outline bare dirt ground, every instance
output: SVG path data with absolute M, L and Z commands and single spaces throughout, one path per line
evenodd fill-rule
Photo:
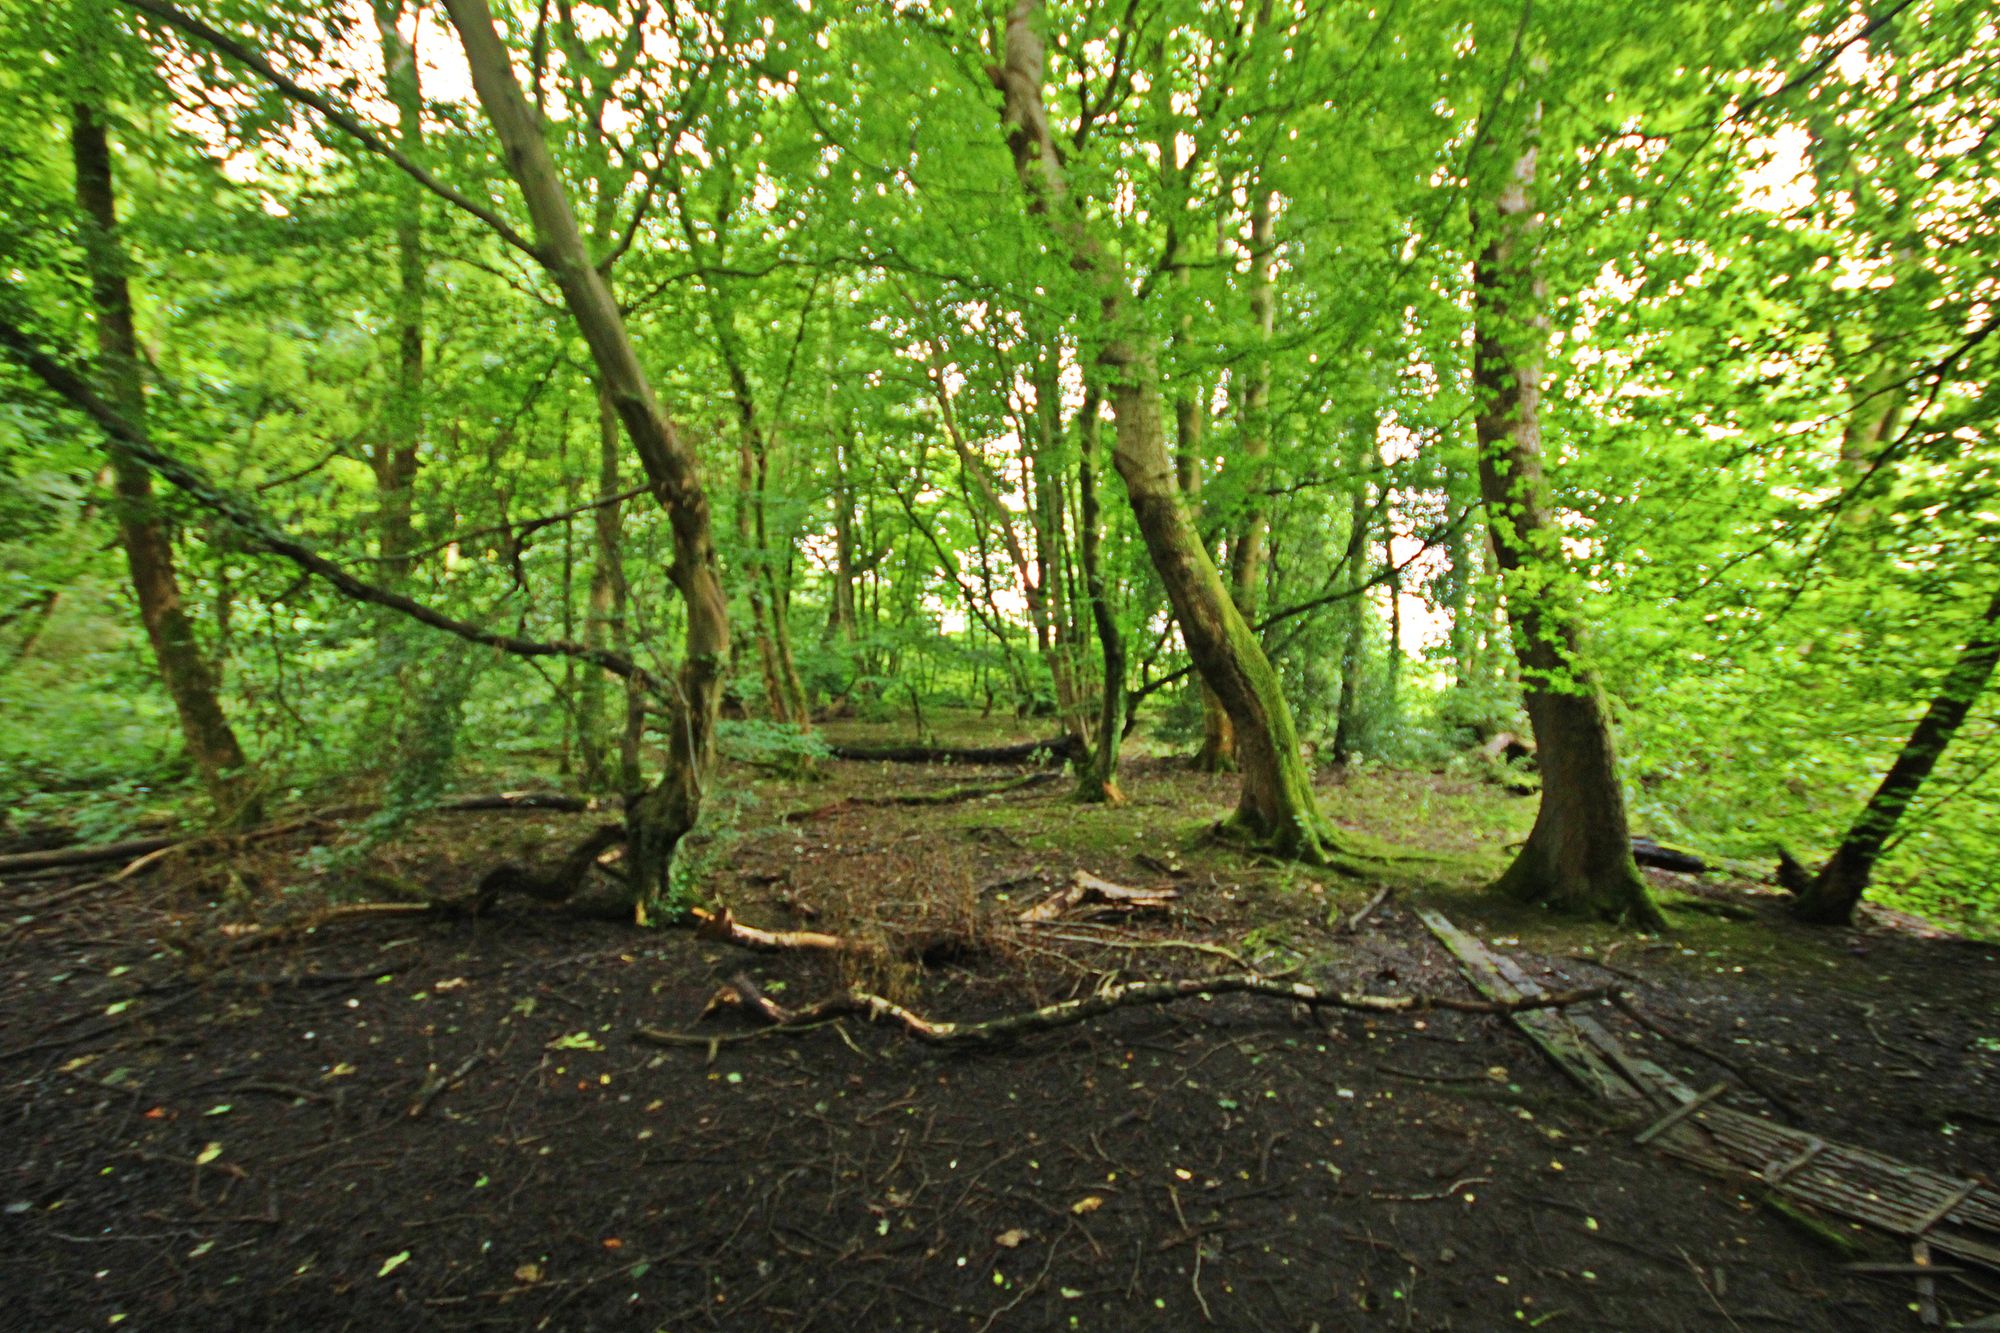
M 1385 995 L 1472 993 L 1408 907 L 1426 901 L 1559 987 L 1618 982 L 1672 1041 L 1602 1007 L 1600 1018 L 1697 1086 L 1729 1078 L 1732 1104 L 1944 1170 L 1992 1173 L 2000 1161 L 2000 950 L 1876 922 L 1859 931 L 1804 933 L 1749 886 L 1663 876 L 1677 930 L 1646 938 L 1522 913 L 1475 889 L 1533 807 L 1466 779 L 1382 772 L 1325 789 L 1327 808 L 1347 824 L 1431 853 L 1353 933 L 1341 927 L 1378 886 L 1253 858 L 1202 836 L 1230 799 L 1232 781 L 1142 759 L 1127 773 L 1128 806 L 1077 808 L 1065 780 L 932 807 L 852 803 L 1008 778 L 1011 771 L 834 762 L 816 782 L 729 775 L 743 801 L 706 855 L 704 890 L 746 922 L 879 940 L 875 955 L 753 954 L 675 928 L 647 930 L 509 902 L 483 918 L 343 921 L 263 949 L 230 948 L 219 924 L 297 916 L 332 893 L 377 898 L 384 884 L 456 895 L 527 844 L 557 846 L 603 816 L 438 815 L 354 869 L 308 870 L 312 831 L 246 849 L 163 860 L 156 873 L 85 891 L 100 870 L 0 885 L 1 1326 L 27 1328 L 390 1328 L 1443 1329 L 1918 1328 L 1909 1280 L 1848 1271 L 1852 1260 L 1908 1257 L 1836 1223 L 1817 1230 L 1765 1208 L 1751 1182 L 1713 1179 L 1640 1148 L 1500 1017 L 1449 1013 L 1309 1019 L 1284 1003 L 1236 997 L 1124 1012 L 989 1052 L 946 1054 L 854 1018 L 805 1030 L 761 1028 L 739 1013 L 701 1014 L 720 982 L 745 973 L 781 1003 L 804 1003 L 861 983 L 937 1018 L 982 1018 L 1093 990 L 1107 979 L 1297 967 L 1299 979 Z M 1179 893 L 1172 912 L 1022 931 L 1011 920 L 1079 871 Z M 1969 1320 L 2000 1308 L 2000 1279 L 1940 1282 L 1945 1317 Z M 638 1039 L 642 1027 L 697 1037 L 663 1047 Z

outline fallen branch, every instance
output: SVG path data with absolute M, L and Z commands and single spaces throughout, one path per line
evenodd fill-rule
M 870 807 L 937 806 L 959 803 L 1042 785 L 1059 780 L 1058 774 L 1044 772 L 1029 774 L 1003 783 L 954 787 L 935 792 L 901 793 L 879 796 L 860 796 L 843 798 L 820 806 L 789 813 L 781 817 L 781 823 L 812 820 L 829 816 L 851 808 Z
M 969 1047 L 1001 1044 L 1035 1033 L 1076 1025 L 1118 1009 L 1169 1004 L 1196 997 L 1239 994 L 1275 999 L 1316 1009 L 1326 1007 L 1373 1013 L 1416 1013 L 1437 1009 L 1486 1014 L 1510 1014 L 1532 1010 L 1561 1008 L 1610 996 L 1615 988 L 1602 986 L 1500 1001 L 1422 994 L 1390 996 L 1330 991 L 1249 972 L 1198 978 L 1137 982 L 1107 987 L 1093 994 L 982 1022 L 966 1023 L 932 1020 L 883 997 L 857 989 L 801 1009 L 790 1010 L 765 996 L 742 977 L 728 983 L 738 1002 L 779 1027 L 816 1022 L 850 1014 L 899 1025 L 922 1042 L 943 1047 Z M 704 1012 L 730 1002 L 719 995 Z
M 1017 918 L 1022 925 L 1038 925 L 1055 921 L 1074 908 L 1093 903 L 1121 912 L 1141 910 L 1168 910 L 1179 895 L 1174 889 L 1137 889 L 1117 884 L 1082 870 L 1076 870 L 1069 886 L 1021 912 Z
M 806 950 L 811 951 L 842 951 L 854 947 L 850 942 L 838 936 L 812 931 L 770 931 L 744 925 L 736 921 L 730 909 L 724 908 L 718 913 L 695 907 L 691 912 L 697 936 L 762 951 Z
M 0 856 L 0 876 L 51 868 L 81 867 L 126 858 L 139 858 L 112 879 L 123 880 L 150 865 L 163 853 L 208 844 L 259 841 L 295 832 L 319 822 L 348 819 L 370 814 L 380 808 L 379 802 L 364 802 L 329 808 L 298 818 L 243 831 L 216 831 L 189 836 L 162 836 L 93 846 L 61 848 Z M 506 810 L 546 810 L 574 813 L 600 809 L 598 801 L 551 792 L 520 791 L 483 794 L 448 798 L 429 808 L 442 813 Z
M 1341 933 L 1354 934 L 1388 899 L 1392 893 L 1392 887 L 1384 886 L 1362 907 L 1358 910 L 1340 926 Z
M 1053 766 L 1075 756 L 1078 748 L 1072 737 L 1060 736 L 1054 738 L 993 747 L 959 747 L 912 745 L 874 747 L 851 745 L 835 745 L 830 747 L 833 758 L 866 762 L 992 764 L 1036 762 Z

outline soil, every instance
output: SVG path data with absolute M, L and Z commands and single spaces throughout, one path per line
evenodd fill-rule
M 1198 975 L 1248 964 L 1375 994 L 1470 994 L 1451 960 L 1408 911 L 1424 901 L 1564 987 L 1615 980 L 1676 1044 L 1600 1005 L 1601 1020 L 1699 1087 L 1727 1077 L 1733 1105 L 1775 1115 L 1772 1104 L 1690 1046 L 1726 1055 L 1806 1128 L 1956 1173 L 2000 1165 L 2000 949 L 1877 917 L 1852 932 L 1794 928 L 1769 890 L 1723 877 L 1658 876 L 1676 930 L 1642 937 L 1522 912 L 1479 892 L 1534 805 L 1464 776 L 1370 772 L 1322 792 L 1336 818 L 1440 857 L 1397 868 L 1396 891 L 1352 933 L 1343 924 L 1379 887 L 1267 861 L 1206 839 L 1233 781 L 1142 758 L 1127 769 L 1125 807 L 1075 807 L 1066 780 L 928 807 L 865 802 L 1009 779 L 1013 770 L 831 763 L 813 780 L 731 772 L 724 831 L 697 850 L 703 892 L 752 925 L 831 931 L 881 942 L 878 955 L 752 954 L 676 929 L 649 930 L 508 902 L 487 917 L 346 920 L 262 949 L 231 944 L 223 924 L 296 918 L 330 896 L 466 892 L 493 863 L 582 836 L 602 815 L 441 814 L 350 864 L 311 851 L 311 835 L 163 860 L 150 873 L 85 890 L 99 869 L 0 887 L 0 1109 L 12 1147 L 0 1183 L 0 1325 L 25 1328 L 561 1328 L 1099 1329 L 1916 1328 L 1908 1278 L 1849 1272 L 1846 1261 L 1907 1259 L 1884 1240 L 1835 1225 L 1818 1231 L 1763 1207 L 1748 1182 L 1714 1179 L 1643 1149 L 1498 1017 L 1446 1013 L 1311 1020 L 1284 1003 L 1238 997 L 1127 1011 L 990 1052 L 946 1054 L 859 1019 L 794 1031 L 703 1008 L 739 972 L 782 1003 L 807 1002 L 858 982 L 937 1018 L 979 1018 L 1089 991 L 1111 977 Z M 1021 930 L 1010 919 L 1081 870 L 1179 894 L 1174 911 Z M 2000 1309 L 2000 1276 L 1938 1283 L 1947 1319 Z M 641 1027 L 692 1035 L 667 1047 L 639 1040 Z

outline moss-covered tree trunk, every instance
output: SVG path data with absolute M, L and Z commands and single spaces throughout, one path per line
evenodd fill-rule
M 686 610 L 686 631 L 674 705 L 666 726 L 666 762 L 658 785 L 627 802 L 628 851 L 634 888 L 642 903 L 668 894 L 673 852 L 698 819 L 714 756 L 715 730 L 731 637 L 712 531 L 711 508 L 691 449 L 660 405 L 639 360 L 615 297 L 584 243 L 567 193 L 542 135 L 540 120 L 525 99 L 486 0 L 448 0 L 447 9 L 465 52 L 477 97 L 501 144 L 506 164 L 532 219 L 538 259 L 553 279 L 591 355 L 599 384 L 611 402 L 668 520 L 674 558 L 669 572 Z
M 1871 882 L 1873 871 L 1899 823 L 2000 664 L 2000 593 L 1996 593 L 1975 630 L 1884 778 L 1835 851 L 1793 905 L 1795 915 L 1816 924 L 1847 924 Z
M 219 819 L 226 824 L 253 823 L 260 813 L 259 786 L 222 708 L 216 674 L 202 654 L 182 600 L 171 540 L 159 512 L 148 468 L 114 443 L 110 451 L 117 522 L 135 597 L 161 679 L 175 707 L 183 739 Z M 80 103 L 74 107 L 71 135 L 75 188 L 89 276 L 98 355 L 99 390 L 136 433 L 147 430 L 146 398 L 127 271 L 129 263 L 118 233 L 115 186 L 108 138 L 92 107 Z
M 1606 702 L 1583 656 L 1581 623 L 1543 468 L 1540 404 L 1547 326 L 1544 291 L 1535 252 L 1537 230 L 1531 197 L 1537 155 L 1531 145 L 1514 162 L 1494 201 L 1475 209 L 1475 232 L 1481 246 L 1475 265 L 1475 382 L 1480 479 L 1543 777 L 1541 804 L 1530 836 L 1496 886 L 1513 897 L 1567 911 L 1651 925 L 1661 920 L 1634 861 Z
M 1047 217 L 1077 269 L 1092 281 L 1100 298 L 1104 334 L 1097 359 L 1115 421 L 1113 462 L 1123 481 L 1149 556 L 1162 580 L 1196 670 L 1221 701 L 1234 726 L 1242 787 L 1231 826 L 1282 854 L 1310 860 L 1326 860 L 1332 831 L 1319 813 L 1279 679 L 1240 612 L 1182 501 L 1174 461 L 1167 447 L 1155 359 L 1142 322 L 1132 318 L 1126 274 L 1096 242 L 1073 198 L 1043 95 L 1045 56 L 1037 0 L 1017 0 L 1007 18 L 1003 61 L 991 72 L 1004 97 L 1003 114 L 1020 179 L 1033 209 Z

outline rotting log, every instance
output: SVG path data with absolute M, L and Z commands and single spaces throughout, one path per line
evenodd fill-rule
M 954 787 L 934 792 L 898 793 L 880 796 L 860 796 L 848 797 L 781 816 L 781 823 L 802 822 L 826 817 L 849 809 L 869 807 L 921 807 L 949 805 L 1041 786 L 1057 780 L 1058 774 L 1041 772 L 994 784 Z
M 912 745 L 888 746 L 832 745 L 830 751 L 835 759 L 863 762 L 985 764 L 1037 763 L 1055 765 L 1079 756 L 1079 748 L 1073 738 L 1066 736 L 999 746 L 975 746 L 963 747 Z

